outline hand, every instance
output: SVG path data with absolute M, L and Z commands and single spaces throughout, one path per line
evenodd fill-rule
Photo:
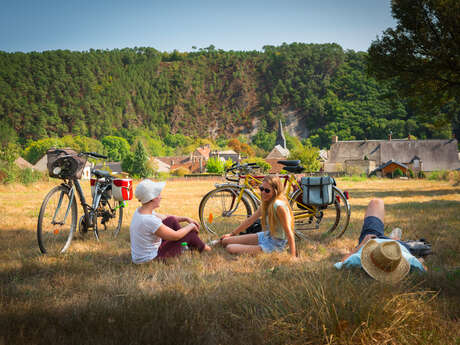
M 191 231 L 194 231 L 198 233 L 199 231 L 199 229 L 195 223 L 189 223 L 188 227 L 189 225 L 191 228 L 190 232 Z
M 232 235 L 230 232 L 229 234 L 225 234 L 219 239 L 223 240 L 223 239 L 231 237 Z
M 198 230 L 200 229 L 200 224 L 195 220 L 189 217 L 186 217 L 185 220 L 187 222 L 190 224 L 194 224 L 196 225 Z

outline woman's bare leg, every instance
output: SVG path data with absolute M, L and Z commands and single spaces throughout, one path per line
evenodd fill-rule
M 262 251 L 261 247 L 257 245 L 234 244 L 230 244 L 225 247 L 226 251 L 232 254 L 254 254 L 261 253 Z
M 228 237 L 222 240 L 222 245 L 225 247 L 231 244 L 236 244 L 253 245 L 257 245 L 258 243 L 258 235 L 256 234 L 246 234 L 248 235 L 244 235 L 234 236 Z

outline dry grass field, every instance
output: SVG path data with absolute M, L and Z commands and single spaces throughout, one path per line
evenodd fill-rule
M 448 182 L 417 180 L 371 180 L 355 182 L 338 179 L 338 186 L 349 191 L 352 210 L 351 222 L 343 238 L 328 243 L 298 242 L 300 258 L 291 261 L 287 254 L 262 255 L 255 257 L 232 257 L 219 248 L 202 255 L 188 253 L 165 264 L 157 263 L 137 266 L 130 263 L 129 222 L 138 202 L 129 202 L 119 239 L 97 243 L 92 235 L 85 239 L 75 238 L 66 254 L 56 257 L 40 255 L 36 238 L 36 224 L 40 205 L 44 196 L 57 182 L 44 182 L 29 186 L 15 185 L 0 185 L 0 344 L 306 344 L 460 344 L 460 187 Z M 333 264 L 347 251 L 356 245 L 366 205 L 373 196 L 383 198 L 386 205 L 386 232 L 399 225 L 403 230 L 403 238 L 425 238 L 433 244 L 434 254 L 426 259 L 430 272 L 425 275 L 413 274 L 396 286 L 387 286 L 372 280 L 360 270 L 335 271 Z M 169 181 L 163 194 L 161 213 L 181 214 L 197 218 L 199 201 L 216 181 Z M 89 192 L 89 182 L 83 182 L 85 191 Z

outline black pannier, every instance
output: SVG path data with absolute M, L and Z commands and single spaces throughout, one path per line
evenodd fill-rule
M 46 152 L 47 156 L 47 167 L 49 172 L 49 176 L 55 178 L 59 178 L 63 179 L 72 178 L 80 179 L 85 166 L 87 160 L 85 156 L 78 156 L 78 153 L 74 150 L 70 148 L 65 148 L 59 149 L 55 148 L 51 148 Z

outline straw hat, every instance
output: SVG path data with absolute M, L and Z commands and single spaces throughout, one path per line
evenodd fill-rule
M 165 182 L 154 182 L 148 179 L 144 179 L 144 180 L 140 182 L 136 188 L 135 193 L 136 198 L 143 204 L 147 203 L 160 195 L 165 185 Z
M 390 241 L 378 242 L 375 240 L 369 240 L 362 249 L 361 258 L 361 263 L 364 270 L 372 277 L 377 280 L 388 283 L 395 283 L 399 281 L 407 275 L 410 269 L 410 264 L 402 255 L 401 249 L 399 245 L 396 241 Z

